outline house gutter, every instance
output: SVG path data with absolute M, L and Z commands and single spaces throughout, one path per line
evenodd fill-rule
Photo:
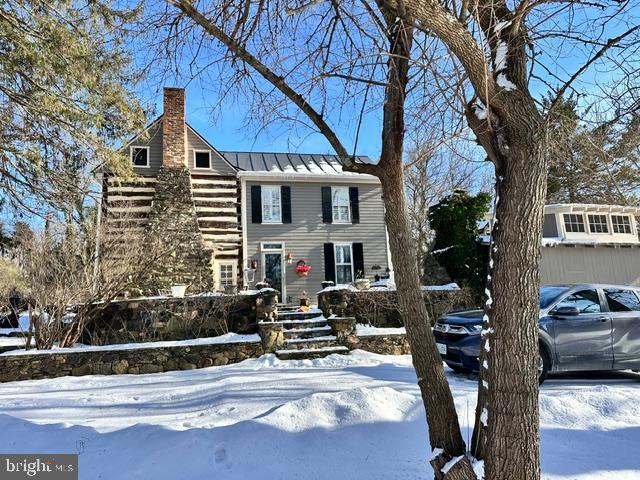
M 380 184 L 380 180 L 375 176 L 364 174 L 317 174 L 295 173 L 288 173 L 280 171 L 266 172 L 255 172 L 239 171 L 237 175 L 244 180 L 256 181 L 267 180 L 289 181 L 308 180 L 314 180 L 318 182 L 325 182 L 329 181 L 333 182 L 350 183 L 361 183 Z

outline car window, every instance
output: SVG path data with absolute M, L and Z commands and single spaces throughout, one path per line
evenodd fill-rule
M 568 290 L 568 287 L 557 287 L 545 286 L 540 289 L 540 308 L 546 308 L 554 302 L 557 298 Z
M 601 312 L 601 308 L 597 291 L 595 290 L 583 290 L 574 293 L 566 297 L 557 304 L 555 308 L 557 309 L 561 307 L 577 307 L 581 313 L 597 313 Z
M 616 289 L 607 289 L 604 291 L 609 307 L 609 311 L 613 312 L 640 311 L 640 300 L 632 290 Z

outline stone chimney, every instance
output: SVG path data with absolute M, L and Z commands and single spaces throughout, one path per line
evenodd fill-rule
M 156 175 L 155 189 L 146 230 L 149 240 L 149 244 L 161 250 L 159 257 L 155 262 L 151 270 L 148 285 L 152 290 L 165 289 L 173 285 L 188 285 L 190 294 L 209 291 L 213 288 L 212 255 L 206 248 L 199 228 L 198 219 L 192 195 L 191 175 L 186 162 L 186 152 L 187 146 L 185 116 L 185 94 L 182 88 L 164 88 L 163 142 L 163 164 Z
M 170 167 L 182 167 L 186 165 L 186 136 L 185 113 L 185 91 L 181 88 L 164 88 L 163 106 L 164 110 L 163 119 L 163 165 Z

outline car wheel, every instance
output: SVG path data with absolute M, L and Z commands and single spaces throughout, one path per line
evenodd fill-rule
M 550 361 L 548 353 L 544 347 L 540 346 L 539 350 L 538 371 L 538 375 L 539 385 L 541 385 L 545 380 L 549 371 L 550 367 Z

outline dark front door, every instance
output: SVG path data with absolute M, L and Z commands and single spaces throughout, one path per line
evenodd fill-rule
M 283 298 L 282 283 L 282 253 L 264 253 L 265 277 L 272 287 L 280 292 L 280 298 Z
M 603 311 L 597 289 L 586 289 L 572 293 L 559 302 L 554 308 L 554 311 L 561 307 L 577 307 L 579 315 L 554 315 L 554 326 L 556 352 L 559 370 L 602 370 L 611 369 L 613 363 L 612 340 L 612 323 L 608 312 Z

